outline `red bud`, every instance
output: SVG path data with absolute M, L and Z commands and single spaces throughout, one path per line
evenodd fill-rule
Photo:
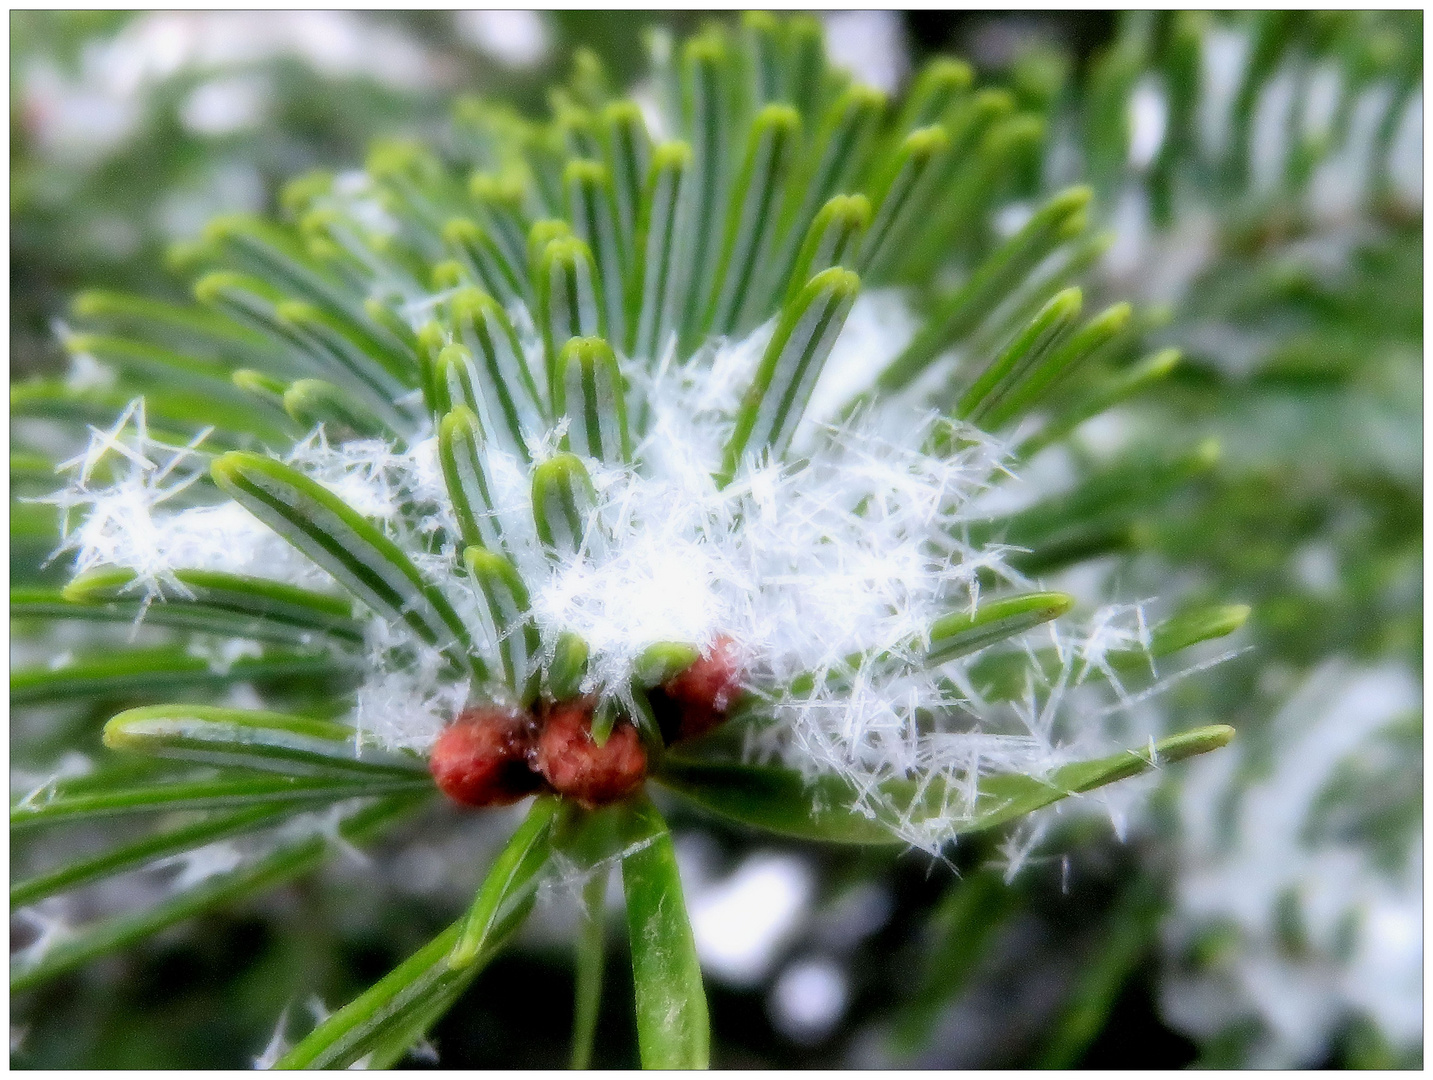
M 628 721 L 618 720 L 603 746 L 597 746 L 591 735 L 593 712 L 590 702 L 578 700 L 552 706 L 537 742 L 534 765 L 555 791 L 564 796 L 573 798 L 589 808 L 619 800 L 633 792 L 645 778 L 647 759 L 635 729 Z
M 439 788 L 452 800 L 462 805 L 478 807 L 511 804 L 540 787 L 541 778 L 532 771 L 528 762 L 536 736 L 531 715 L 522 710 L 497 706 L 480 706 L 465 710 L 437 739 L 430 754 L 429 767 Z
M 744 673 L 737 645 L 733 638 L 722 636 L 715 641 L 709 653 L 700 657 L 684 671 L 664 684 L 662 689 L 670 700 L 678 706 L 681 718 L 679 735 L 681 739 L 693 738 L 704 733 L 724 721 L 729 710 L 742 696 Z

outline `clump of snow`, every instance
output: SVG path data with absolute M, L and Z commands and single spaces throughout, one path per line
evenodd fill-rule
M 62 898 L 52 897 L 40 903 L 18 909 L 15 913 L 16 922 L 28 925 L 30 940 L 21 947 L 12 947 L 10 959 L 13 971 L 22 971 L 40 962 L 51 949 L 73 935 L 74 930 L 65 917 Z M 23 939 L 27 935 L 22 931 L 15 935 Z
M 197 639 L 191 641 L 186 648 L 187 655 L 206 660 L 211 671 L 217 674 L 227 674 L 239 659 L 261 657 L 264 651 L 262 645 L 256 641 L 240 638 L 231 638 L 215 642 L 211 640 Z
M 826 49 L 831 62 L 847 69 L 858 79 L 891 94 L 896 94 L 909 75 L 909 59 L 902 21 L 897 12 L 878 10 L 854 10 L 827 13 L 822 17 Z
M 678 640 L 706 648 L 722 635 L 735 639 L 772 720 L 747 747 L 753 757 L 778 760 L 809 775 L 836 772 L 852 782 L 860 809 L 891 823 L 903 840 L 936 852 L 971 814 L 978 778 L 993 772 L 1043 773 L 1081 755 L 1113 749 L 1098 724 L 1081 726 L 1060 720 L 1073 708 L 1100 719 L 1085 703 L 1111 649 L 1148 646 L 1141 608 L 1107 609 L 1083 635 L 1036 631 L 1059 660 L 1053 681 L 1032 661 L 1026 694 L 1016 702 L 986 702 L 967 676 L 969 657 L 932 668 L 923 662 L 930 626 L 944 614 L 975 609 L 985 586 L 1033 587 L 1005 564 L 1002 545 L 974 546 L 966 538 L 974 500 L 1008 479 L 1002 443 L 903 399 L 838 414 L 838 393 L 808 419 L 796 453 L 750 456 L 725 487 L 714 479 L 737 407 L 771 332 L 770 324 L 737 341 L 717 341 L 685 365 L 665 358 L 654 373 L 628 365 L 642 423 L 634 465 L 588 463 L 599 498 L 581 552 L 558 559 L 540 547 L 533 527 L 528 466 L 496 444 L 484 455 L 506 544 L 531 596 L 531 615 L 548 649 L 563 632 L 577 632 L 592 650 L 586 690 L 630 702 L 633 663 L 653 643 Z M 94 431 L 88 452 L 66 465 L 73 482 L 51 501 L 89 513 L 64 540 L 78 571 L 101 565 L 129 566 L 147 600 L 184 594 L 175 571 L 199 567 L 253 574 L 312 587 L 331 588 L 323 573 L 233 502 L 175 510 L 166 505 L 205 474 L 203 435 L 180 448 L 150 438 L 139 402 L 108 432 Z M 321 427 L 289 452 L 286 462 L 325 486 L 375 523 L 450 601 L 493 671 L 502 671 L 484 601 L 461 569 L 461 541 L 429 431 L 402 446 L 371 439 L 330 444 Z M 503 692 L 459 680 L 437 651 L 375 614 L 367 618 L 366 677 L 350 719 L 357 729 L 389 746 L 425 750 L 470 697 Z M 880 786 L 891 779 L 942 785 L 946 794 L 915 815 L 898 807 Z M 901 316 L 886 303 L 863 308 L 864 331 L 839 360 L 855 369 L 876 323 Z M 122 476 L 108 487 L 90 487 L 94 465 L 113 453 L 128 461 Z M 535 437 L 529 449 L 539 461 L 557 450 L 559 429 Z M 791 689 L 805 675 L 814 686 L 803 693 Z M 848 372 L 837 381 L 845 390 L 858 387 Z
M 73 572 L 77 575 L 98 567 L 124 567 L 136 573 L 129 589 L 147 600 L 190 594 L 174 574 L 180 569 L 203 569 L 245 573 L 305 585 L 327 585 L 328 579 L 306 558 L 233 502 L 175 510 L 166 506 L 186 492 L 207 473 L 210 456 L 200 448 L 209 434 L 208 428 L 183 446 L 170 445 L 149 435 L 143 399 L 134 400 L 107 431 L 92 427 L 86 452 L 60 464 L 60 471 L 71 475 L 68 486 L 39 500 L 63 508 L 62 539 L 55 556 L 74 551 Z M 121 474 L 109 485 L 93 485 L 94 471 L 107 458 Z M 81 522 L 74 524 L 75 511 L 84 512 Z
M 152 869 L 179 867 L 170 886 L 176 892 L 186 891 L 212 878 L 227 874 L 238 868 L 245 860 L 245 853 L 234 841 L 223 840 L 158 860 L 150 865 Z
M 521 69 L 535 66 L 545 59 L 551 47 L 551 36 L 541 14 L 531 10 L 472 10 L 455 12 L 453 18 L 458 35 L 509 67 Z
M 68 751 L 49 772 L 35 773 L 13 768 L 10 775 L 11 791 L 24 793 L 13 805 L 17 807 L 27 807 L 44 802 L 52 797 L 56 786 L 60 781 L 73 777 L 86 775 L 94 769 L 94 762 L 84 754 L 74 751 Z
M 384 671 L 380 669 L 369 676 L 358 690 L 352 721 L 358 732 L 388 746 L 422 751 L 429 748 L 444 728 L 467 704 L 470 692 L 470 681 L 444 682 L 427 673 L 401 670 Z

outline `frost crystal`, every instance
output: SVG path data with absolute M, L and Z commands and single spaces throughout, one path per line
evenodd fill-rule
M 531 593 L 531 613 L 548 648 L 565 630 L 581 635 L 592 652 L 585 690 L 626 698 L 636 658 L 654 642 L 679 641 L 706 647 L 725 634 L 736 641 L 771 721 L 747 739 L 752 758 L 779 761 L 810 776 L 834 771 L 852 781 L 861 811 L 897 821 L 898 835 L 914 845 L 937 851 L 973 809 L 977 779 L 992 772 L 1044 773 L 1081 752 L 1106 750 L 1098 730 L 1063 731 L 1058 718 L 1091 674 L 1102 673 L 1125 695 L 1104 658 L 1112 648 L 1148 647 L 1148 635 L 1140 607 L 1102 610 L 1083 638 L 1048 638 L 1062 667 L 1052 682 L 1035 663 L 1022 701 L 988 704 L 967 676 L 968 657 L 932 669 L 921 664 L 931 623 L 952 612 L 974 610 L 984 583 L 1030 584 L 1005 564 L 1006 548 L 967 542 L 975 498 L 1008 480 L 1004 447 L 987 435 L 896 400 L 807 421 L 797 443 L 801 458 L 749 459 L 725 488 L 713 478 L 737 404 L 772 329 L 769 324 L 740 340 L 711 347 L 690 364 L 630 373 L 645 391 L 651 421 L 630 468 L 588 462 L 600 500 L 580 553 L 556 562 L 537 543 L 526 465 L 491 444 L 486 457 L 504 538 Z M 93 431 L 89 450 L 66 465 L 72 484 L 50 501 L 89 512 L 60 549 L 74 551 L 76 571 L 102 565 L 128 567 L 147 600 L 184 593 L 175 571 L 199 567 L 260 576 L 314 588 L 329 587 L 323 573 L 234 503 L 171 508 L 207 466 L 202 437 L 173 447 L 151 437 L 138 401 L 109 432 Z M 406 446 L 365 439 L 330 445 L 321 426 L 289 453 L 286 462 L 321 483 L 375 523 L 439 587 L 489 655 L 496 646 L 479 593 L 451 569 L 460 562 L 459 535 L 430 433 L 421 430 Z M 367 620 L 366 673 L 350 718 L 356 728 L 390 746 L 425 750 L 479 688 L 457 680 L 436 650 L 376 615 Z M 896 348 L 910 330 L 889 298 L 876 298 L 852 321 L 860 333 L 840 351 L 830 403 L 860 389 L 858 351 Z M 878 785 L 896 778 L 944 785 L 942 805 L 918 818 L 898 814 Z M 116 459 L 120 470 L 109 487 L 92 486 L 100 462 Z M 541 458 L 555 451 L 557 432 L 550 432 L 533 448 Z M 240 647 L 212 656 L 220 668 L 246 652 Z M 803 674 L 813 689 L 797 694 L 789 688 Z
M 183 446 L 172 445 L 149 435 L 143 398 L 134 400 L 106 432 L 92 427 L 86 452 L 58 465 L 71 476 L 68 486 L 40 500 L 63 508 L 62 542 L 55 555 L 74 550 L 74 574 L 103 566 L 127 568 L 136 574 L 130 587 L 148 601 L 167 595 L 187 595 L 188 590 L 173 576 L 177 569 L 212 569 L 254 574 L 304 584 L 326 582 L 320 570 L 234 503 L 170 509 L 207 471 L 209 455 L 200 449 L 209 432 L 207 428 Z M 107 487 L 94 485 L 95 473 L 103 463 L 115 468 L 116 478 Z M 82 522 L 72 529 L 73 511 L 85 510 Z

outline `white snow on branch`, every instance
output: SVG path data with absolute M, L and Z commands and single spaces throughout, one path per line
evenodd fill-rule
M 888 822 L 910 843 L 937 852 L 974 812 L 980 778 L 1000 772 L 1045 773 L 1073 759 L 1114 749 L 1102 733 L 1100 683 L 1126 694 L 1104 656 L 1111 650 L 1148 647 L 1148 633 L 1139 606 L 1105 609 L 1083 635 L 1036 631 L 1059 670 L 1031 651 L 1024 695 L 1014 702 L 986 702 L 968 677 L 969 657 L 932 668 L 923 662 L 930 628 L 942 615 L 976 609 L 984 592 L 1033 587 L 1005 564 L 1006 547 L 969 542 L 972 500 L 1009 480 L 1005 446 L 987 435 L 900 400 L 833 414 L 847 394 L 834 392 L 806 421 L 798 453 L 752 452 L 724 488 L 714 479 L 740 398 L 770 336 L 770 324 L 737 341 L 717 341 L 684 365 L 665 358 L 654 373 L 629 363 L 628 372 L 650 422 L 630 467 L 588 462 L 599 500 L 580 553 L 555 560 L 536 541 L 527 465 L 494 445 L 484 454 L 504 539 L 530 593 L 532 616 L 548 648 L 563 631 L 579 633 L 591 650 L 587 690 L 627 700 L 635 660 L 654 642 L 679 641 L 706 648 L 722 635 L 734 639 L 772 722 L 749 742 L 752 756 L 778 760 L 808 775 L 838 773 L 853 785 L 858 810 Z M 174 571 L 208 567 L 321 587 L 331 586 L 324 574 L 233 502 L 171 510 L 167 504 L 205 474 L 203 435 L 181 447 L 151 438 L 139 401 L 109 431 L 94 431 L 86 454 L 66 464 L 73 481 L 50 501 L 88 513 L 64 541 L 79 570 L 101 565 L 128 566 L 148 601 L 183 593 Z M 484 601 L 461 569 L 461 540 L 429 433 L 403 446 L 370 439 L 330 444 L 320 427 L 287 454 L 287 463 L 320 483 L 374 523 L 450 601 L 494 671 L 501 671 Z M 435 649 L 415 639 L 406 625 L 371 614 L 366 627 L 367 676 L 357 694 L 353 725 L 390 746 L 425 750 L 470 697 L 500 692 L 459 680 Z M 842 366 L 876 371 L 910 331 L 900 312 L 884 301 L 860 309 L 857 335 L 843 346 Z M 892 780 L 915 781 L 920 812 L 897 806 L 884 785 Z M 556 451 L 562 434 L 556 426 L 530 447 L 539 460 Z M 106 460 L 120 466 L 112 485 L 92 487 L 94 472 Z M 790 689 L 804 675 L 811 690 Z M 1077 713 L 1094 724 L 1064 722 Z

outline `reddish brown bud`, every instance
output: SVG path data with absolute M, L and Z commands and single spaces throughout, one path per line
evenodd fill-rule
M 578 700 L 552 706 L 537 742 L 534 765 L 555 791 L 562 795 L 573 798 L 589 808 L 621 799 L 635 790 L 645 777 L 647 758 L 635 729 L 628 721 L 618 720 L 603 746 L 597 746 L 591 735 L 593 712 L 590 702 Z
M 478 807 L 511 804 L 540 787 L 541 778 L 532 771 L 529 762 L 535 740 L 535 726 L 529 713 L 519 709 L 496 706 L 480 706 L 467 709 L 438 736 L 430 755 L 430 770 L 439 788 L 452 800 L 462 805 Z
M 715 641 L 709 653 L 700 657 L 684 671 L 664 684 L 662 689 L 670 700 L 677 705 L 680 713 L 679 739 L 693 738 L 704 733 L 722 722 L 730 709 L 742 696 L 744 674 L 737 645 L 733 639 L 723 636 Z

